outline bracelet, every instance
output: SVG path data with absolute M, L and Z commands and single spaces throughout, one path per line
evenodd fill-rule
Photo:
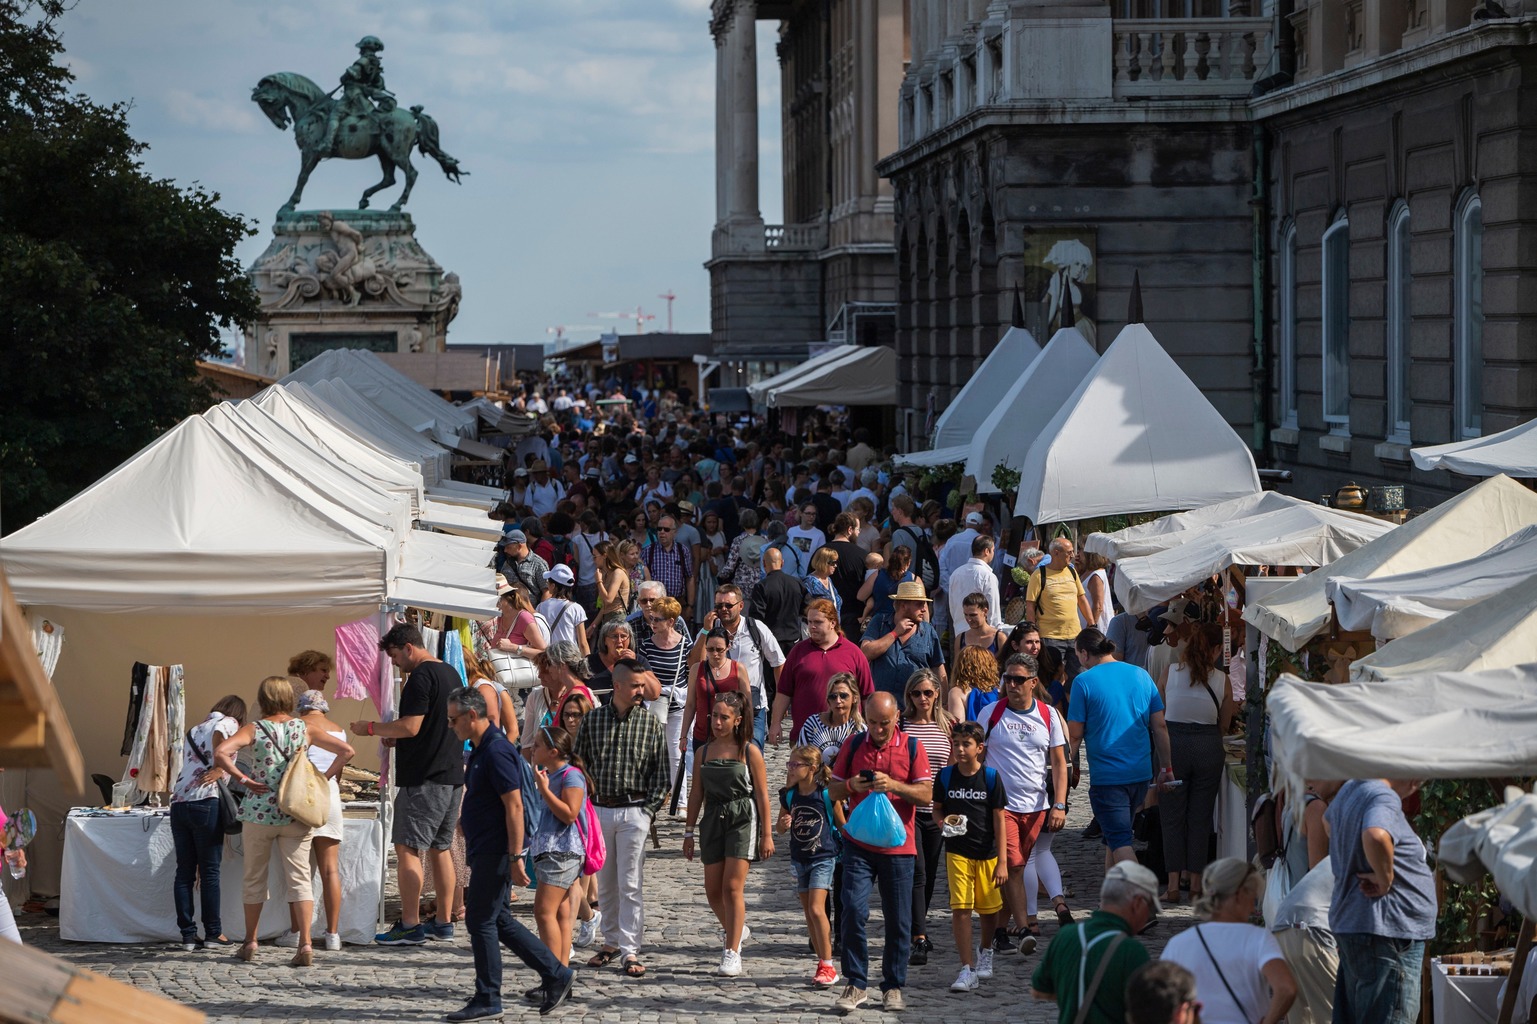
M 371 737 L 375 735 L 375 723 L 370 720 L 367 724 L 367 734 Z

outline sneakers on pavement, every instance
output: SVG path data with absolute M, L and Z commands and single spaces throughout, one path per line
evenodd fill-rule
M 717 971 L 720 976 L 729 977 L 736 977 L 742 975 L 742 960 L 739 952 L 731 949 L 725 949 L 722 954 L 721 961 Z
M 574 943 L 576 947 L 583 948 L 590 946 L 594 941 L 599 930 L 601 919 L 601 912 L 594 910 L 592 917 L 585 921 L 578 921 Z
M 1011 941 L 1005 929 L 1000 928 L 995 932 L 991 946 L 992 950 L 996 953 L 1003 954 L 1011 954 L 1015 952 L 1015 943 Z
M 445 1015 L 444 1020 L 450 1022 L 462 1022 L 501 1019 L 504 1015 L 501 1007 L 474 1003 L 470 1003 L 460 1010 Z
M 823 988 L 829 988 L 837 983 L 839 976 L 837 970 L 831 960 L 819 962 L 813 978 L 813 985 Z
M 299 939 L 299 934 L 294 931 L 285 931 L 275 940 L 274 945 L 284 948 L 298 948 L 300 944 Z
M 340 951 L 342 948 L 342 941 L 339 933 L 328 932 L 323 934 L 324 948 L 328 951 Z
M 914 942 L 911 948 L 909 956 L 909 966 L 926 966 L 929 960 L 929 956 L 922 942 Z
M 198 940 L 186 940 L 181 943 L 182 950 L 186 952 L 193 952 L 205 948 L 203 943 Z
M 545 996 L 539 1007 L 539 1014 L 547 1015 L 569 999 L 574 983 L 575 971 L 569 969 L 565 980 L 546 990 Z
M 744 923 L 741 934 L 741 942 L 745 943 L 752 938 L 752 934 L 750 926 Z M 718 937 L 723 946 L 726 940 L 725 928 L 720 928 L 718 931 Z
M 426 929 L 420 924 L 410 927 L 405 926 L 402 921 L 396 921 L 388 931 L 376 934 L 375 939 L 376 944 L 387 945 L 424 945 L 428 940 Z M 467 1020 L 490 1019 L 478 1017 L 467 1018 L 458 1019 Z
M 434 917 L 428 919 L 423 925 L 427 938 L 436 941 L 453 940 L 455 932 L 455 925 L 451 922 L 441 922 Z
M 882 1008 L 884 1012 L 895 1013 L 905 1011 L 905 1001 L 901 989 L 895 988 L 884 992 Z
M 1036 950 L 1038 943 L 1036 938 L 1027 932 L 1022 935 L 1018 936 L 1018 952 L 1022 955 L 1028 955 L 1032 953 Z
M 977 990 L 980 984 L 978 975 L 971 967 L 963 965 L 955 980 L 950 987 L 951 992 L 971 992 Z
M 865 1004 L 867 1000 L 867 993 L 865 989 L 860 989 L 848 984 L 834 1003 L 836 1011 L 844 1015 L 851 1013 Z
M 976 977 L 981 980 L 991 979 L 994 975 L 994 952 L 988 948 L 979 951 L 977 960 Z

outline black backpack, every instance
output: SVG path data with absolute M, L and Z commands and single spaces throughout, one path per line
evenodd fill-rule
M 922 532 L 909 526 L 900 526 L 893 534 L 906 532 L 915 543 L 908 545 L 915 552 L 910 570 L 916 579 L 923 583 L 927 593 L 933 594 L 938 587 L 940 579 L 939 559 L 932 545 Z
M 578 570 L 578 559 L 570 538 L 566 536 L 556 536 L 551 538 L 551 545 L 552 551 L 549 563 L 551 567 L 557 564 L 565 565 L 572 569 L 574 575 Z

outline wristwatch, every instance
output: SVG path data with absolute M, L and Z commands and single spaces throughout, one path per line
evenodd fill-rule
M 1067 807 L 1066 803 L 1053 803 L 1051 809 L 1056 810 L 1066 811 Z

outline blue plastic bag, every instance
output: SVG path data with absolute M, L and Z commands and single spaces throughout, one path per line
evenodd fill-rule
M 844 832 L 853 839 L 870 847 L 886 849 L 903 846 L 907 837 L 907 831 L 896 809 L 887 795 L 883 793 L 872 793 L 855 806 L 849 816 Z

